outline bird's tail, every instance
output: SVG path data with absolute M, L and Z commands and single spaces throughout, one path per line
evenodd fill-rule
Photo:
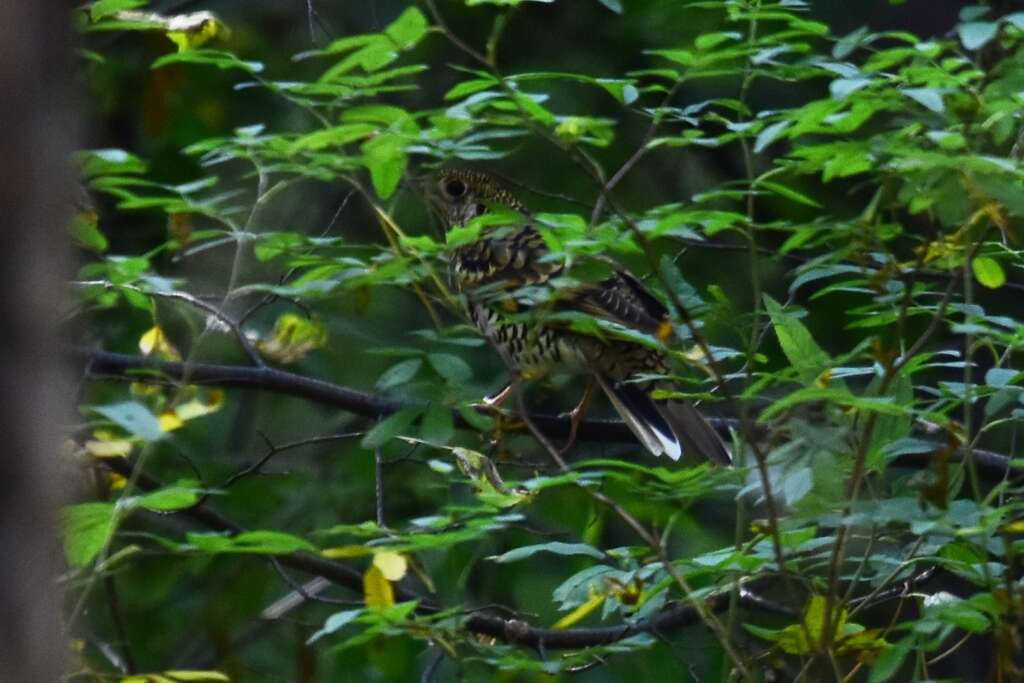
M 714 429 L 689 402 L 681 401 L 655 401 L 642 386 L 635 383 L 617 383 L 599 374 L 597 379 L 613 406 L 640 442 L 654 455 L 664 454 L 677 461 L 684 452 L 719 465 L 729 466 L 732 462 L 730 454 Z

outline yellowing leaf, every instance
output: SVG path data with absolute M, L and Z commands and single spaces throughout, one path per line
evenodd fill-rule
M 1001 529 L 1001 533 L 1024 533 L 1024 519 L 1011 522 L 1005 525 Z
M 341 559 L 365 556 L 373 553 L 373 549 L 364 545 L 347 545 L 338 547 L 325 549 L 321 551 L 321 555 L 328 558 L 335 559 Z
M 218 671 L 189 671 L 174 670 L 164 672 L 167 676 L 179 681 L 215 681 L 225 683 L 230 683 L 230 678 L 226 675 Z
M 553 630 L 559 630 L 568 628 L 580 621 L 603 604 L 607 596 L 599 593 L 595 593 L 589 597 L 589 599 L 558 621 L 552 627 Z
M 169 214 L 167 221 L 168 232 L 171 238 L 175 240 L 179 246 L 184 246 L 189 242 L 193 229 L 191 214 L 182 212 L 176 212 Z
M 275 323 L 271 337 L 260 341 L 257 346 L 261 354 L 273 360 L 283 363 L 290 363 L 300 360 L 309 352 L 324 345 L 327 340 L 327 332 L 325 327 L 320 323 L 292 313 L 287 313 L 280 316 Z
M 172 431 L 178 429 L 184 425 L 184 422 L 176 415 L 174 411 L 168 410 L 161 413 L 158 417 L 158 421 L 161 431 L 166 432 Z
M 132 449 L 132 443 L 127 440 L 119 439 L 117 440 L 87 440 L 84 446 L 85 450 L 91 455 L 98 458 L 127 457 L 130 453 Z
M 119 21 L 148 24 L 152 29 L 163 30 L 169 39 L 177 45 L 179 52 L 199 47 L 214 38 L 228 39 L 231 31 L 213 13 L 206 11 L 167 16 L 156 13 L 125 10 L 112 13 L 112 18 Z M 94 11 L 91 15 L 94 21 L 99 19 Z
M 158 326 L 154 326 L 142 335 L 139 341 L 139 348 L 142 353 L 147 356 L 154 355 L 168 360 L 177 361 L 181 361 L 181 354 L 168 340 L 163 330 Z
M 373 566 L 377 567 L 388 581 L 399 581 L 406 573 L 408 569 L 408 563 L 405 557 L 399 553 L 388 551 L 375 553 L 373 560 Z
M 372 565 L 363 575 L 364 599 L 367 607 L 374 609 L 381 609 L 393 606 L 395 603 L 393 587 L 380 569 L 376 565 Z
M 803 619 L 807 634 L 816 642 L 822 641 L 827 601 L 824 596 L 814 595 L 811 598 L 807 606 Z
M 667 319 L 660 322 L 655 335 L 659 341 L 666 343 L 672 336 L 674 331 L 671 322 Z
M 123 490 L 127 484 L 127 479 L 122 475 L 115 472 L 110 472 L 108 478 L 108 486 L 113 491 Z
M 211 389 L 205 391 L 205 401 L 202 394 L 189 401 L 178 405 L 174 410 L 175 415 L 182 421 L 186 421 L 207 415 L 217 411 L 223 406 L 225 399 L 225 395 L 222 389 Z

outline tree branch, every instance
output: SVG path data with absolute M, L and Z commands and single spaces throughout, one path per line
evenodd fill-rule
M 179 381 L 186 377 L 190 383 L 226 387 L 256 389 L 307 400 L 371 418 L 383 417 L 409 406 L 409 402 L 393 399 L 270 367 L 258 367 L 165 361 L 142 356 L 79 348 L 72 348 L 71 353 L 93 377 L 109 376 L 144 382 L 167 378 Z M 622 421 L 589 419 L 581 422 L 577 437 L 580 441 L 630 443 L 635 438 Z M 980 471 L 989 478 L 998 480 L 1009 474 L 1024 477 L 1024 467 L 1012 465 L 1006 455 L 982 449 L 971 448 L 972 457 Z M 547 435 L 567 437 L 571 427 L 569 418 L 531 413 L 530 420 Z M 930 466 L 932 453 L 913 453 L 899 456 L 893 464 L 921 469 Z M 708 421 L 724 434 L 739 424 L 737 419 L 712 417 Z M 456 424 L 464 428 L 470 427 L 456 410 L 453 414 Z M 964 452 L 962 448 L 955 453 L 954 458 L 963 460 Z M 944 448 L 944 444 L 936 442 L 936 450 Z
M 629 624 L 601 627 L 557 630 L 535 627 L 522 620 L 475 614 L 467 616 L 463 626 L 474 633 L 491 637 L 510 644 L 547 649 L 579 649 L 613 643 L 637 634 L 669 631 L 699 623 L 700 617 L 697 609 L 689 605 L 681 605 L 664 610 L 656 616 Z M 363 590 L 363 578 L 360 572 L 343 564 L 311 553 L 296 552 L 273 556 L 280 565 L 318 577 L 361 594 Z M 243 528 L 203 503 L 178 512 L 214 531 L 236 534 L 243 532 Z M 161 484 L 146 474 L 135 472 L 129 461 L 119 458 L 109 458 L 102 461 L 102 465 L 127 478 L 135 478 L 138 490 L 147 492 L 161 488 Z M 395 598 L 399 601 L 419 600 L 418 613 L 431 614 L 442 611 L 441 607 L 402 586 L 395 586 Z M 749 582 L 741 594 L 741 604 L 752 609 L 775 611 L 774 604 L 752 593 L 749 586 L 757 582 Z M 715 612 L 724 610 L 728 605 L 727 596 L 723 595 L 707 601 L 705 609 Z

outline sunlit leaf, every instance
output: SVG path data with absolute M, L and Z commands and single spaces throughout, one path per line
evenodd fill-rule
M 168 360 L 176 361 L 180 361 L 182 357 L 180 353 L 168 339 L 163 329 L 159 326 L 154 326 L 148 330 L 140 337 L 138 345 L 143 355 L 156 357 Z
M 83 567 L 93 560 L 107 545 L 113 535 L 115 528 L 115 506 L 111 503 L 92 502 L 75 505 L 65 509 L 63 513 L 63 534 L 64 550 L 70 564 L 76 567 Z
M 303 358 L 310 352 L 322 347 L 327 342 L 328 336 L 326 327 L 320 321 L 291 313 L 283 313 L 275 322 L 271 337 L 260 340 L 257 346 L 261 354 L 268 358 L 283 363 L 294 363 Z
M 972 269 L 976 278 L 982 285 L 991 289 L 997 289 L 1003 286 L 1006 281 L 1006 277 L 1002 267 L 996 259 L 988 257 L 976 257 L 971 262 Z
M 555 630 L 562 630 L 571 627 L 599 608 L 606 601 L 607 595 L 596 593 L 585 602 L 557 621 L 551 628 Z
M 374 553 L 373 560 L 373 566 L 379 569 L 384 578 L 393 582 L 401 580 L 405 575 L 408 569 L 408 563 L 405 557 L 399 553 L 388 551 Z
M 188 543 L 198 551 L 212 553 L 273 554 L 283 554 L 301 551 L 315 552 L 316 548 L 306 540 L 288 533 L 269 530 L 246 531 L 233 536 L 213 534 L 187 533 Z
M 380 568 L 375 563 L 363 574 L 363 583 L 364 599 L 367 607 L 371 609 L 382 609 L 395 605 L 394 589 Z

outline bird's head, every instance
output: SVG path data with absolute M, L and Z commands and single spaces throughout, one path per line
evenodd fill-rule
M 441 170 L 434 176 L 432 186 L 427 189 L 432 203 L 437 209 L 448 227 L 463 226 L 473 219 L 486 213 L 493 207 L 503 207 L 521 213 L 526 213 L 525 206 L 491 177 L 484 173 L 467 169 L 454 168 Z

